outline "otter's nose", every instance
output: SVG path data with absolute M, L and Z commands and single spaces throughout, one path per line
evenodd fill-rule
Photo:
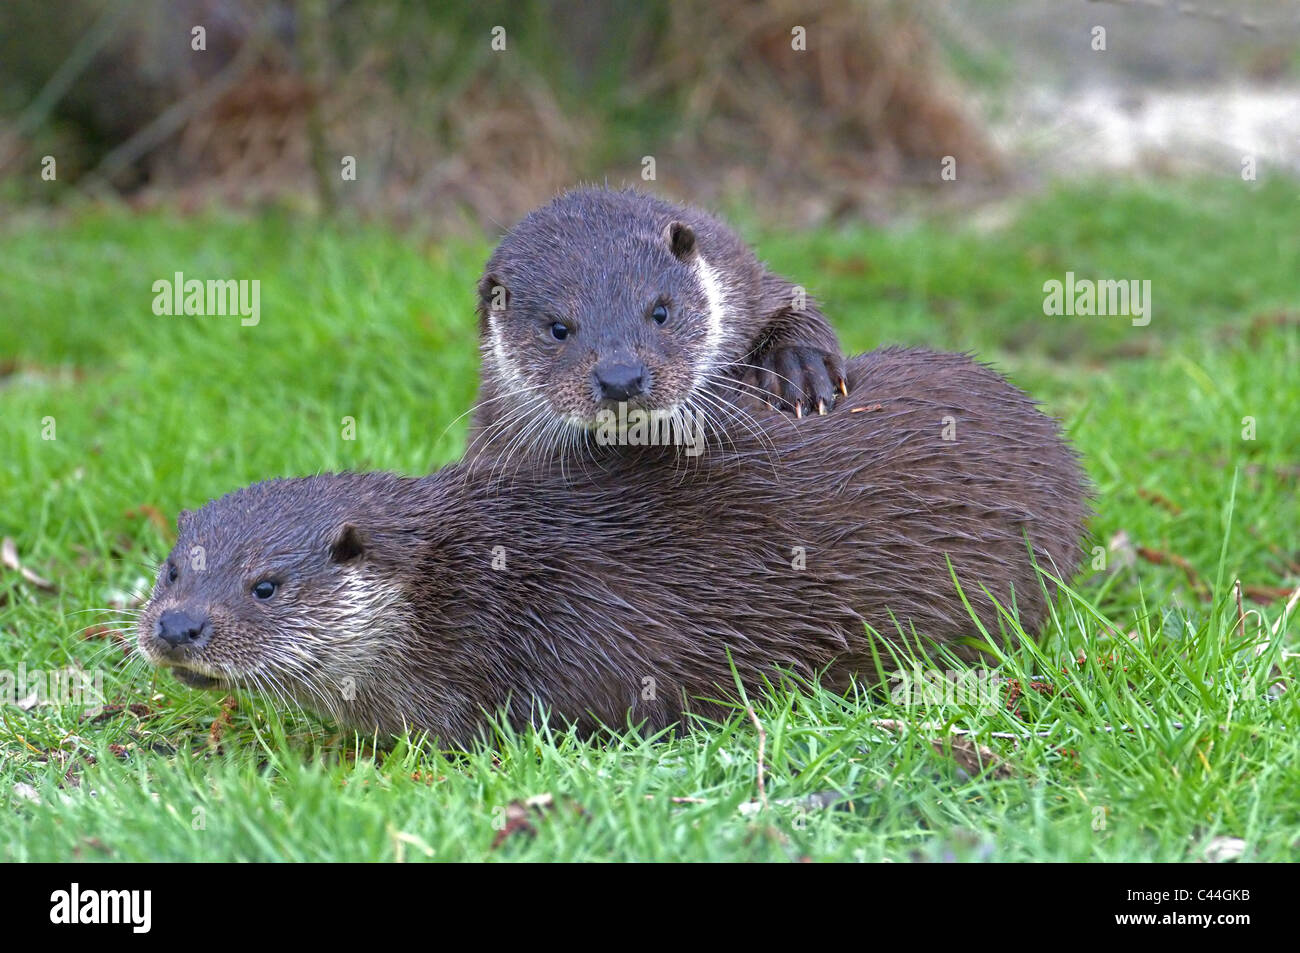
M 161 613 L 155 625 L 155 635 L 173 649 L 187 646 L 200 647 L 207 643 L 210 636 L 210 625 L 207 617 L 193 615 L 183 610 L 171 609 Z
M 617 401 L 624 401 L 645 393 L 648 373 L 644 363 L 639 362 L 613 362 L 597 364 L 594 372 L 597 384 L 602 398 Z

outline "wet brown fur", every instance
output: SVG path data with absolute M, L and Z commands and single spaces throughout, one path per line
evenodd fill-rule
M 280 695 L 362 730 L 427 729 L 448 744 L 466 743 L 483 729 L 485 713 L 503 710 L 516 725 L 533 718 L 538 704 L 586 728 L 635 722 L 653 729 L 675 722 L 684 709 L 719 715 L 709 699 L 735 692 L 727 654 L 750 692 L 781 667 L 807 676 L 826 667 L 829 684 L 842 685 L 851 673 L 874 674 L 867 626 L 894 640 L 898 624 L 949 645 L 978 632 L 950 581 L 949 560 L 979 620 L 994 635 L 1003 627 L 984 586 L 1033 633 L 1044 624 L 1049 603 L 1030 561 L 1067 580 L 1077 568 L 1087 508 L 1087 482 L 1057 423 L 996 373 L 964 356 L 889 348 L 852 359 L 850 396 L 834 414 L 797 421 L 773 411 L 759 414 L 767 439 L 736 435 L 736 450 L 684 462 L 669 448 L 567 474 L 532 472 L 507 493 L 474 469 L 455 464 L 425 479 L 370 472 L 267 481 L 229 494 L 184 519 L 171 561 L 183 566 L 175 583 L 162 578 L 140 621 L 140 645 L 153 660 Z M 160 611 L 179 605 L 220 618 L 208 645 L 168 655 L 150 634 Z M 248 589 L 269 572 L 284 577 L 278 604 L 253 601 Z M 184 568 L 196 545 L 207 555 L 204 572 Z M 806 552 L 804 569 L 792 568 L 798 547 Z

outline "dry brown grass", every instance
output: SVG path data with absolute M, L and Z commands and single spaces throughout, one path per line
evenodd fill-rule
M 957 156 L 961 177 L 983 177 L 997 171 L 993 153 L 962 106 L 960 92 L 941 65 L 917 10 L 919 5 L 883 0 L 771 0 L 762 4 L 738 0 L 691 0 L 673 4 L 670 30 L 660 50 L 666 58 L 642 83 L 643 96 L 683 91 L 686 108 L 673 150 L 699 169 L 731 168 L 730 184 L 787 203 L 786 213 L 820 218 L 877 206 L 884 192 L 901 183 L 937 183 L 942 156 Z M 807 51 L 792 50 L 792 24 L 806 28 Z M 698 42 L 703 32 L 712 42 Z
M 938 183 L 941 157 L 956 156 L 963 181 L 996 171 L 994 156 L 961 104 L 961 95 L 941 66 L 915 3 L 872 0 L 678 0 L 631 31 L 638 41 L 613 104 L 553 76 L 526 56 L 487 54 L 484 43 L 450 35 L 422 37 L 414 53 L 436 62 L 438 82 L 412 88 L 393 79 L 413 55 L 376 43 L 358 56 L 337 55 L 337 26 L 303 3 L 293 35 L 262 27 L 250 12 L 209 36 L 209 54 L 201 65 L 149 53 L 164 32 L 137 24 L 110 48 L 119 66 L 105 106 L 131 97 L 132 75 L 119 64 L 170 62 L 169 70 L 142 72 L 136 82 L 154 107 L 133 119 L 129 133 L 141 147 L 100 166 L 101 176 L 136 204 L 253 204 L 276 200 L 435 223 L 466 216 L 484 223 L 507 224 L 557 190 L 578 180 L 635 181 L 643 155 L 656 156 L 662 186 L 705 202 L 738 195 L 772 217 L 809 221 L 873 210 L 898 184 Z M 642 133 L 614 133 L 606 115 L 611 105 L 632 113 L 648 105 L 673 122 L 647 122 Z M 342 182 L 339 162 L 345 154 L 357 157 L 358 180 Z M 791 49 L 794 26 L 807 30 L 807 50 Z M 255 41 L 260 48 L 236 70 L 241 49 Z M 224 86 L 204 97 L 204 84 Z

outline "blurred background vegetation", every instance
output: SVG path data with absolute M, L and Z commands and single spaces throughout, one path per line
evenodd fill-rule
M 984 200 L 1033 181 L 1121 164 L 1155 168 L 1203 161 L 1217 143 L 1296 163 L 1300 14 L 1293 3 L 1046 0 L 755 0 L 451 2 L 404 0 L 80 0 L 11 0 L 0 7 L 0 200 L 9 207 L 88 198 L 188 210 L 269 203 L 437 227 L 464 221 L 499 229 L 574 181 L 639 182 L 645 156 L 654 157 L 657 187 L 672 194 L 791 225 L 889 217 L 913 201 Z M 944 155 L 959 162 L 955 184 L 938 175 Z M 343 155 L 357 159 L 356 181 L 340 177 Z M 1211 105 L 1207 89 L 1238 97 L 1244 84 L 1251 95 Z M 1092 49 L 1091 30 L 1107 28 L 1107 50 Z M 44 156 L 58 161 L 53 182 L 40 176 Z M 1208 125 L 1192 146 L 1161 127 L 1191 134 Z M 194 27 L 203 27 L 205 50 L 191 49 Z M 1188 88 L 1197 93 L 1190 109 L 1175 97 Z M 806 49 L 796 49 L 795 28 L 805 30 Z

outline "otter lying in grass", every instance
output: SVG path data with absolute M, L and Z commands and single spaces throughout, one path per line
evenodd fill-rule
M 872 630 L 891 640 L 901 626 L 948 645 L 979 632 L 971 614 L 995 637 L 1004 623 L 990 595 L 1031 633 L 1045 621 L 1050 591 L 1033 565 L 1068 580 L 1077 567 L 1087 506 L 1085 478 L 1058 425 L 1001 376 L 964 356 L 891 348 L 849 361 L 849 396 L 834 414 L 797 422 L 775 410 L 756 412 L 762 432 L 734 434 L 734 448 L 689 460 L 665 447 L 560 474 L 542 466 L 520 475 L 507 493 L 478 468 L 456 464 L 421 479 L 381 473 L 327 475 L 256 483 L 180 516 L 178 541 L 137 624 L 139 649 L 193 687 L 256 689 L 366 731 L 428 730 L 446 744 L 467 744 L 498 709 L 519 725 L 541 708 L 583 727 L 672 724 L 686 711 L 720 714 L 717 700 L 735 695 L 734 672 L 751 692 L 781 668 L 843 685 L 851 674 L 873 675 Z M 969 612 L 952 581 L 955 573 L 970 603 Z

